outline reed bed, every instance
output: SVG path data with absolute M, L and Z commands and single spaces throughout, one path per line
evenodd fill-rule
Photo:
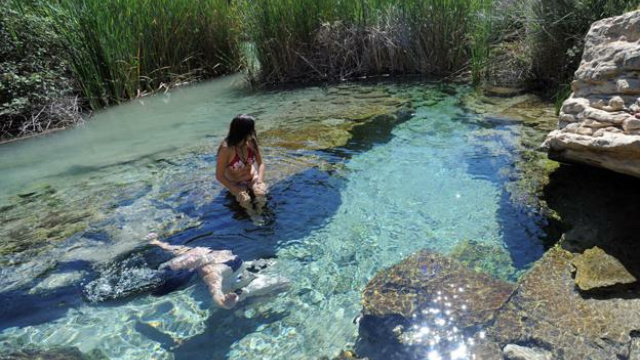
M 256 45 L 256 52 L 261 68 L 254 80 L 261 83 L 310 82 L 341 79 L 378 74 L 418 74 L 442 77 L 452 75 L 464 70 L 480 71 L 488 55 L 491 24 L 489 15 L 492 4 L 492 0 L 366 0 L 352 1 L 330 0 L 264 0 L 243 3 L 244 22 L 248 27 L 248 32 Z
M 24 12 L 34 12 L 55 20 L 56 31 L 61 35 L 68 50 L 68 58 L 74 77 L 92 109 L 127 100 L 175 83 L 237 71 L 241 62 L 237 44 L 236 21 L 233 4 L 226 0 L 62 0 L 47 2 L 33 1 L 26 4 L 19 0 L 14 2 L 14 6 Z
M 529 37 L 528 41 L 532 44 L 532 58 L 535 87 L 541 89 L 547 89 L 552 92 L 557 91 L 554 97 L 564 94 L 566 86 L 571 80 L 581 60 L 585 37 L 592 23 L 600 19 L 618 15 L 639 8 L 640 4 L 638 0 L 530 0 L 530 13 L 526 21 Z

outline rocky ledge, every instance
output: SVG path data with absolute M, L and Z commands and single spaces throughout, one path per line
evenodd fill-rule
M 514 285 L 468 269 L 455 260 L 423 250 L 412 255 L 398 264 L 379 272 L 366 286 L 362 294 L 363 309 L 356 352 L 372 360 L 385 359 L 415 359 L 434 358 L 500 360 L 528 359 L 600 360 L 619 359 L 640 359 L 640 298 L 629 292 L 606 296 L 592 297 L 581 290 L 572 275 L 575 270 L 582 271 L 591 263 L 609 255 L 596 247 L 579 256 L 556 246 L 551 249 Z M 588 281 L 607 288 L 611 283 L 628 282 L 624 276 L 602 282 L 600 274 Z M 595 265 L 605 273 L 611 273 L 610 268 L 602 264 Z M 620 264 L 614 261 L 614 268 L 621 268 Z
M 582 163 L 603 168 L 630 175 L 640 177 L 640 11 L 633 11 L 617 17 L 608 18 L 595 22 L 587 35 L 582 61 L 572 84 L 572 96 L 563 103 L 559 118 L 558 129 L 551 132 L 543 144 L 552 159 L 561 161 Z

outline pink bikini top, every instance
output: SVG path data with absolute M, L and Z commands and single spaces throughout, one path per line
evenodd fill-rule
M 239 155 L 236 146 L 235 151 L 235 155 L 229 163 L 228 166 L 229 168 L 233 168 L 234 170 L 238 170 L 243 168 L 248 164 L 252 165 L 255 161 L 255 158 L 253 150 L 249 147 L 246 148 L 248 148 L 248 152 L 246 160 L 241 158 Z

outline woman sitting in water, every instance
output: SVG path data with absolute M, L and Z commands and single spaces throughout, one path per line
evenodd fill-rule
M 205 282 L 211 294 L 215 304 L 226 309 L 231 309 L 240 301 L 250 296 L 262 296 L 287 287 L 290 282 L 284 277 L 270 277 L 256 273 L 267 266 L 244 261 L 229 250 L 214 250 L 204 247 L 173 246 L 158 240 L 156 233 L 151 233 L 148 237 L 150 244 L 155 245 L 177 256 L 161 265 L 159 269 L 169 269 L 175 271 L 183 270 L 198 271 Z
M 265 171 L 265 165 L 262 160 L 257 138 L 254 118 L 248 115 L 242 114 L 235 117 L 231 122 L 228 135 L 219 147 L 218 152 L 216 171 L 216 179 L 233 194 L 238 202 L 247 212 L 251 216 L 255 215 L 251 201 L 250 191 L 255 196 L 257 213 L 260 214 L 266 202 L 267 185 L 263 182 Z

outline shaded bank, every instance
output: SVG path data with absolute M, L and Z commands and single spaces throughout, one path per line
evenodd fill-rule
M 636 221 L 640 213 L 640 180 L 635 178 L 585 166 L 562 166 L 552 174 L 550 183 L 545 190 L 545 196 L 550 207 L 556 211 L 562 219 L 565 229 L 563 237 L 559 244 L 565 249 L 574 253 L 581 253 L 590 248 L 597 246 L 618 259 L 636 278 L 640 278 L 640 244 L 637 237 L 640 232 L 640 222 Z

